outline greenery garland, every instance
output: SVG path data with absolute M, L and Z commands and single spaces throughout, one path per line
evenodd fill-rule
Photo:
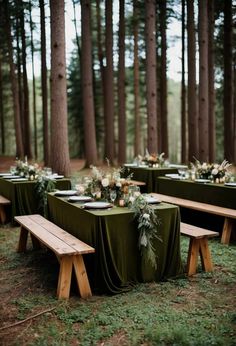
M 153 243 L 152 243 L 155 238 L 162 241 L 158 234 L 157 226 L 158 226 L 160 222 L 157 216 L 153 207 L 147 203 L 146 199 L 142 195 L 138 195 L 140 196 L 136 197 L 132 204 L 130 204 L 130 208 L 134 213 L 134 218 L 138 221 L 139 240 L 138 245 L 141 251 L 141 255 L 142 255 L 145 261 L 150 262 L 152 266 L 156 269 L 157 265 L 156 255 L 154 249 Z
M 55 190 L 56 181 L 45 176 L 40 176 L 37 181 L 35 188 L 36 194 L 39 201 L 39 211 L 43 212 L 43 216 L 47 216 L 47 193 Z

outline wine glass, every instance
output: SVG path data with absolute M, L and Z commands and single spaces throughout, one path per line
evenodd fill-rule
M 117 194 L 116 190 L 111 190 L 110 193 L 110 199 L 114 205 L 114 203 L 115 199 L 116 201 Z
M 183 169 L 178 169 L 178 172 L 180 176 L 180 179 L 185 179 L 185 175 L 186 171 Z

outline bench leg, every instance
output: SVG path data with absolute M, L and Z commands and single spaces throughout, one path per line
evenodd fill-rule
M 230 241 L 231 232 L 233 227 L 233 220 L 226 217 L 224 223 L 222 235 L 221 239 L 221 243 L 224 244 L 228 245 Z
M 36 249 L 41 249 L 41 244 L 39 240 L 31 233 L 30 234 L 33 247 L 33 249 L 38 250 Z
M 28 235 L 28 230 L 24 229 L 21 225 L 20 230 L 20 236 L 18 245 L 17 252 L 25 252 L 26 250 L 27 241 Z
M 0 221 L 3 225 L 4 224 L 6 220 L 6 216 L 5 209 L 3 205 L 0 205 Z
M 187 275 L 190 276 L 196 274 L 197 265 L 198 261 L 199 250 L 200 246 L 199 239 L 193 239 L 191 238 L 190 240 L 188 253 L 187 266 Z
M 211 258 L 211 255 L 208 244 L 208 240 L 205 236 L 204 238 L 200 239 L 200 252 L 202 267 L 204 271 L 208 272 L 213 271 L 213 266 Z
M 57 293 L 58 298 L 65 298 L 65 299 L 69 298 L 71 282 L 72 270 L 72 256 L 63 256 L 60 261 L 60 269 L 58 282 Z
M 76 276 L 78 287 L 80 294 L 81 298 L 85 299 L 92 296 L 92 295 L 88 278 L 82 255 L 77 255 L 73 257 L 73 260 L 74 268 Z

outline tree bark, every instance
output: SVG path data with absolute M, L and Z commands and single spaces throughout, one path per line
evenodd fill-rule
M 31 1 L 29 1 L 30 21 L 30 25 L 31 43 L 30 41 L 31 47 L 31 51 L 32 71 L 32 89 L 33 93 L 32 102 L 33 118 L 34 130 L 34 156 L 37 161 L 38 155 L 37 136 L 37 122 L 36 103 L 36 89 L 35 80 L 34 61 L 34 50 L 33 31 L 32 11 L 32 6 Z
M 224 93 L 223 97 L 224 111 L 224 153 L 225 157 L 228 161 L 233 162 L 234 160 L 234 131 L 233 108 L 233 68 L 232 45 L 232 39 L 233 35 L 232 30 L 232 0 L 226 0 L 224 3 Z
M 168 139 L 168 122 L 167 99 L 167 51 L 166 32 L 166 28 L 167 24 L 166 19 L 166 1 L 160 1 L 160 18 L 161 40 L 161 59 L 160 80 L 161 78 L 160 87 L 160 91 L 161 113 L 161 130 L 162 134 L 161 139 L 161 151 L 165 153 L 167 158 L 169 154 Z
M 66 176 L 70 175 L 70 165 L 68 141 L 67 112 L 67 100 L 66 77 L 65 41 L 65 29 L 64 6 L 64 0 L 50 0 L 51 26 L 51 130 L 51 164 L 53 171 L 57 172 Z
M 209 98 L 208 77 L 208 29 L 207 25 L 208 21 L 207 6 L 207 2 L 204 0 L 199 0 L 199 159 L 208 163 L 209 159 L 209 119 L 208 115 L 209 109 L 208 96 Z
M 181 94 L 181 161 L 182 163 L 186 163 L 187 159 L 187 150 L 186 146 L 187 142 L 186 125 L 186 95 L 185 74 L 185 0 L 182 0 L 182 67 Z
M 43 151 L 44 163 L 47 167 L 50 163 L 50 158 L 49 135 L 49 131 L 48 108 L 48 95 L 47 74 L 46 51 L 46 46 L 45 17 L 44 0 L 39 0 L 40 12 L 40 18 L 41 40 L 41 78 L 42 100 L 42 104 L 43 126 Z
M 214 72 L 214 55 L 215 57 L 214 48 L 214 0 L 208 1 L 208 19 L 209 17 L 208 24 L 208 70 L 209 92 L 209 162 L 215 162 L 216 156 L 216 140 L 215 117 L 215 92 L 214 83 L 215 79 Z
M 140 124 L 140 114 L 139 107 L 140 109 L 139 80 L 139 73 L 138 40 L 138 36 L 139 24 L 138 13 L 137 0 L 133 0 L 133 9 L 134 25 L 133 29 L 134 41 L 134 110 L 135 132 L 135 140 L 134 151 L 134 155 L 137 156 L 141 154 L 141 142 L 140 135 L 141 137 Z
M 96 134 L 95 125 L 94 101 L 93 92 L 92 58 L 91 39 L 90 24 L 90 0 L 81 0 L 81 19 L 82 51 L 82 85 L 83 101 L 84 123 L 85 150 L 86 166 L 90 166 L 92 164 L 96 164 L 97 160 Z
M 28 87 L 27 66 L 26 41 L 25 26 L 23 1 L 20 1 L 21 11 L 20 20 L 21 28 L 22 50 L 22 57 L 23 79 L 23 92 L 24 96 L 23 103 L 24 128 L 24 154 L 30 159 L 32 158 L 31 137 L 30 124 L 29 103 L 29 91 Z
M 145 20 L 146 42 L 146 83 L 147 105 L 147 122 L 148 124 L 147 137 L 148 150 L 152 153 L 157 153 L 157 114 L 156 110 L 157 104 L 156 85 L 157 87 L 156 78 L 156 23 L 156 19 L 155 0 L 147 0 L 145 3 Z
M 24 153 L 22 137 L 21 129 L 20 116 L 20 108 L 18 94 L 18 88 L 17 79 L 15 71 L 15 67 L 13 57 L 13 50 L 12 43 L 11 28 L 10 17 L 8 5 L 8 1 L 5 1 L 4 7 L 5 15 L 5 19 L 6 23 L 5 24 L 7 35 L 8 56 L 9 62 L 10 72 L 11 86 L 13 99 L 14 121 L 15 125 L 16 145 L 16 156 L 23 159 Z
M 105 107 L 104 111 L 105 115 L 105 157 L 109 159 L 112 164 L 114 160 L 115 151 L 114 146 L 114 102 L 113 79 L 113 44 L 112 11 L 112 0 L 106 0 L 105 2 L 106 20 L 105 18 L 106 24 L 106 31 L 105 42 L 106 56 L 105 79 L 105 91 L 104 95 L 105 99 Z
M 126 117 L 125 94 L 125 35 L 124 4 L 124 0 L 120 0 L 119 25 L 119 51 L 118 74 L 118 118 L 119 124 L 118 147 L 118 161 L 120 165 L 126 162 Z
M 5 152 L 5 129 L 4 118 L 3 101 L 3 88 L 2 71 L 2 67 L 1 50 L 0 53 L 0 124 L 1 142 L 1 152 L 4 156 Z
M 189 161 L 192 161 L 194 156 L 198 158 L 198 125 L 197 108 L 197 104 L 196 99 L 197 101 L 196 84 L 196 42 L 195 33 L 194 10 L 194 0 L 187 0 L 187 22 L 188 44 L 188 124 L 189 146 Z

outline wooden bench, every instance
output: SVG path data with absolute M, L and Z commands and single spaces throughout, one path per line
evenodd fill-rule
M 171 203 L 177 205 L 181 207 L 187 208 L 199 211 L 217 215 L 224 217 L 224 223 L 223 230 L 221 238 L 221 243 L 224 244 L 229 244 L 230 240 L 231 233 L 233 228 L 233 220 L 236 219 L 236 210 L 234 209 L 226 208 L 222 207 L 194 201 L 189 200 L 175 197 L 161 194 L 153 193 L 151 194 L 164 202 Z
M 4 197 L 0 195 L 0 221 L 3 225 L 6 221 L 6 206 L 10 205 L 11 203 L 11 201 Z
M 181 223 L 181 229 L 180 227 L 181 234 L 190 238 L 188 253 L 187 266 L 187 275 L 190 276 L 196 274 L 199 254 L 201 258 L 202 269 L 207 272 L 213 271 L 213 266 L 212 262 L 211 255 L 208 244 L 208 237 L 214 237 L 219 235 L 219 233 L 211 231 L 191 225 L 185 223 Z
M 83 255 L 95 252 L 94 248 L 86 244 L 40 215 L 34 215 L 16 216 L 15 219 L 20 225 L 20 235 L 18 247 L 18 252 L 22 252 L 26 251 L 28 233 L 30 232 L 31 237 L 34 248 L 39 248 L 43 244 L 55 253 L 60 263 L 60 267 L 57 290 L 57 294 L 58 298 L 69 298 L 72 273 L 72 268 L 74 268 L 76 278 L 79 291 L 82 298 L 87 298 L 92 295 L 83 259 Z

